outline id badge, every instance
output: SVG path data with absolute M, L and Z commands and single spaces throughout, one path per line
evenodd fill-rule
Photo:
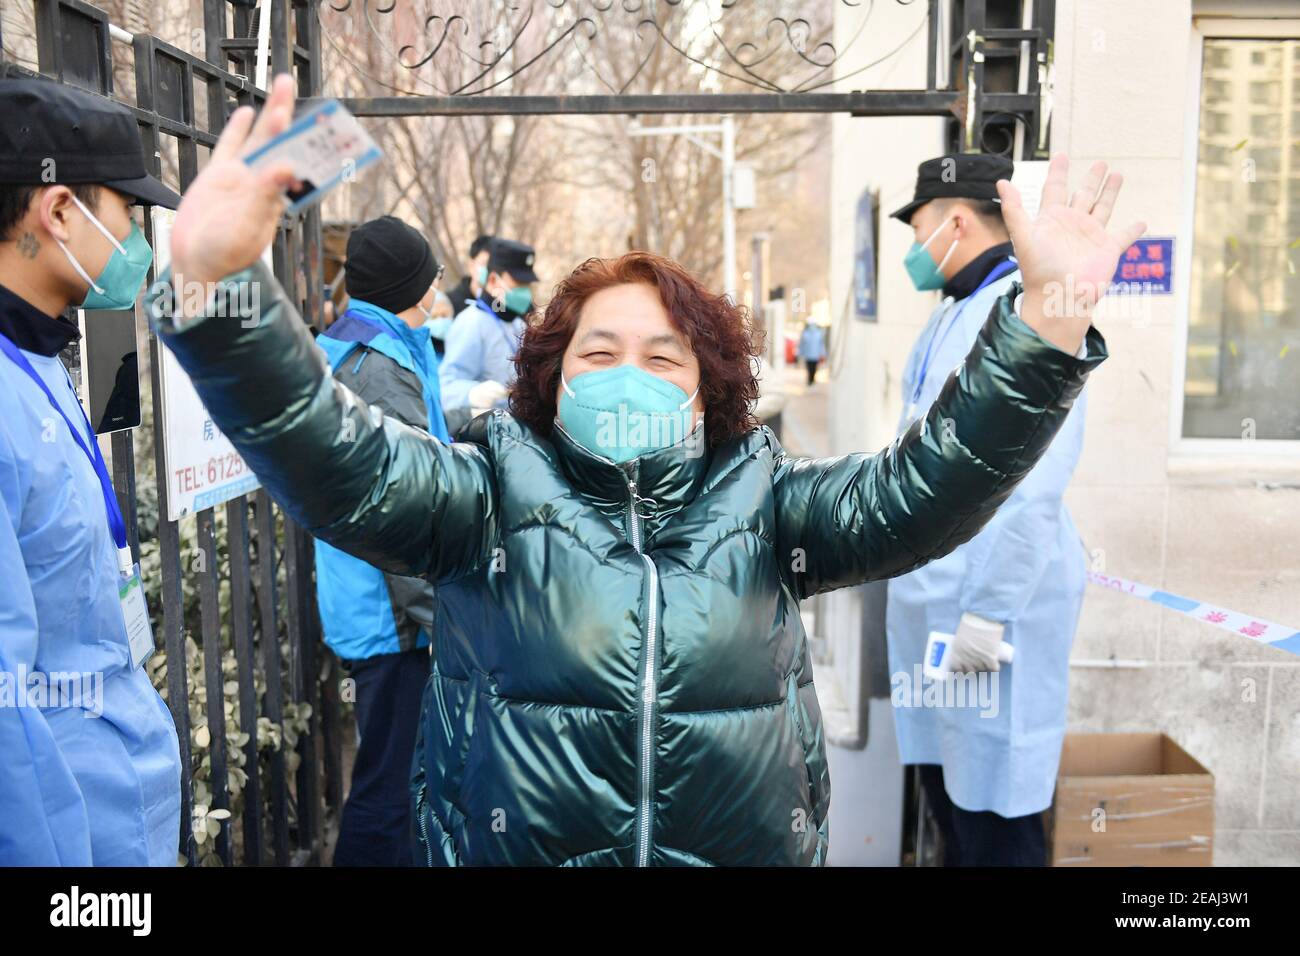
M 129 645 L 132 669 L 138 669 L 155 652 L 154 638 L 144 593 L 139 564 L 135 563 L 131 575 L 120 579 L 119 588 L 119 597 Z
M 381 158 L 382 152 L 356 118 L 338 100 L 329 100 L 297 116 L 286 130 L 243 159 L 253 169 L 276 162 L 287 162 L 292 166 L 293 174 L 302 186 L 286 193 L 290 203 L 287 213 L 296 213 L 319 201 L 335 186 L 351 180 L 362 169 Z

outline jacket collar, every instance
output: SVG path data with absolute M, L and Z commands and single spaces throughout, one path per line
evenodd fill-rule
M 574 440 L 556 419 L 550 439 L 557 452 L 562 469 L 574 487 L 599 501 L 624 504 L 629 501 L 635 484 L 635 492 L 642 503 L 641 513 L 659 516 L 676 511 L 693 499 L 707 473 L 711 457 L 707 444 L 683 441 L 620 464 L 594 453 Z
M 432 347 L 432 336 L 427 324 L 413 328 L 394 313 L 368 302 L 353 298 L 339 320 L 322 334 L 346 339 L 350 338 L 372 347 L 376 347 L 374 338 L 357 338 L 349 320 L 358 321 L 382 332 L 397 348 L 379 349 L 403 367 L 415 373 L 424 381 L 434 381 L 437 367 Z M 330 335 L 337 325 L 337 334 Z
M 503 307 L 500 312 L 495 308 L 493 298 L 484 287 L 476 299 L 472 298 L 466 301 L 471 305 L 504 322 L 512 322 L 517 319 L 521 319 L 525 317 Z
M 77 326 L 63 317 L 51 317 L 0 284 L 0 331 L 21 350 L 46 356 L 54 356 L 81 336 Z
M 413 328 L 393 312 L 361 299 L 352 298 L 340 319 L 350 314 L 381 329 L 405 344 L 413 345 L 422 343 L 430 337 L 427 327 L 423 325 Z
M 1013 244 L 1009 241 L 991 247 L 983 252 L 964 267 L 945 283 L 942 291 L 944 296 L 959 300 L 966 298 L 972 294 L 995 267 L 1014 254 Z

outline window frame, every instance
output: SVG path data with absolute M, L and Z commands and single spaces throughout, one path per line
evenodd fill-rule
M 1284 460 L 1300 464 L 1300 434 L 1294 439 L 1191 438 L 1183 435 L 1187 355 L 1190 333 L 1191 294 L 1197 191 L 1197 165 L 1201 129 L 1203 73 L 1205 41 L 1217 39 L 1259 39 L 1300 40 L 1300 18 L 1265 19 L 1200 16 L 1192 19 L 1186 93 L 1186 124 L 1183 155 L 1184 193 L 1180 233 L 1183 239 L 1175 244 L 1175 275 L 1184 277 L 1175 283 L 1174 300 L 1175 330 L 1169 444 L 1171 464 L 1186 463 L 1193 459 Z M 1292 107 L 1282 104 L 1279 108 L 1284 110 Z

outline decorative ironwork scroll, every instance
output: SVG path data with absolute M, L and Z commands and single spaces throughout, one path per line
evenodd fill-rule
M 569 92 L 621 95 L 664 91 L 664 75 L 676 77 L 689 89 L 793 94 L 814 92 L 890 59 L 926 27 L 928 4 L 919 0 L 807 0 L 803 4 L 770 0 L 375 0 L 325 0 L 319 11 L 323 37 L 357 72 L 392 92 L 420 95 L 465 96 L 508 92 L 538 72 L 559 73 Z M 914 22 L 892 22 L 884 49 L 865 51 L 879 7 L 915 8 Z M 834 41 L 835 18 L 847 16 L 852 24 L 840 47 Z M 374 69 L 373 58 L 358 55 L 368 42 L 383 54 L 385 69 Z M 652 78 L 646 74 L 652 61 L 660 71 Z M 850 62 L 851 53 L 867 62 Z

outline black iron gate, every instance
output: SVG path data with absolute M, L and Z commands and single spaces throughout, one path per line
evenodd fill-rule
M 446 95 L 414 94 L 339 98 L 355 115 L 377 117 L 484 115 L 843 113 L 858 116 L 946 116 L 948 148 L 955 152 L 992 152 L 1023 160 L 1046 157 L 1051 104 L 1055 0 L 926 0 L 926 89 L 819 92 L 830 82 L 813 80 L 783 83 L 750 67 L 773 56 L 773 45 L 746 58 L 724 43 L 729 58 L 718 72 L 760 92 L 637 93 L 530 95 L 493 95 L 509 78 L 498 75 L 519 36 L 493 41 L 479 37 L 479 46 L 493 51 L 470 58 L 473 82 Z M 454 44 L 459 16 L 430 16 L 425 23 L 423 47 L 398 49 L 395 60 L 412 74 L 438 59 L 466 53 Z M 818 43 L 830 52 L 821 58 L 795 40 L 795 26 L 809 22 L 785 9 L 799 4 L 775 4 L 768 25 L 785 29 L 785 41 L 806 63 L 828 69 L 840 59 L 832 44 Z M 361 0 L 327 0 L 332 11 L 364 10 L 364 28 L 378 34 L 383 16 L 399 14 L 402 4 Z M 597 18 L 615 5 L 595 3 L 577 11 L 569 32 L 585 21 L 593 32 L 611 27 Z M 624 3 L 633 30 L 656 24 L 654 4 Z M 558 40 L 520 68 L 512 67 L 514 74 L 538 67 L 558 44 Z M 660 35 L 657 41 L 668 43 L 686 66 L 699 61 Z M 923 6 L 914 0 L 893 0 L 899 7 Z M 759 38 L 744 37 L 738 46 L 753 47 Z M 856 0 L 837 0 L 849 9 L 863 6 Z M 568 0 L 546 0 L 554 9 L 564 8 Z M 665 9 L 679 6 L 682 0 L 667 0 Z M 529 8 L 528 2 L 518 2 L 512 8 Z
M 259 491 L 195 515 L 195 546 L 186 550 L 182 522 L 168 521 L 161 421 L 154 413 L 152 429 L 112 434 L 113 478 L 137 560 L 144 545 L 157 551 L 159 570 L 155 600 L 167 665 L 164 692 L 177 727 L 183 759 L 181 852 L 189 862 L 302 864 L 320 862 L 328 817 L 341 809 L 343 789 L 339 675 L 334 655 L 318 653 L 320 632 L 313 591 L 311 540 Z M 767 87 L 756 93 L 559 96 L 497 96 L 478 90 L 451 95 L 342 98 L 354 114 L 373 117 L 487 114 L 840 112 L 857 116 L 946 115 L 951 149 L 1042 157 L 1048 148 L 1053 0 L 928 0 L 927 90 L 825 93 Z M 25 28 L 5 27 L 0 68 L 11 74 L 38 73 L 126 103 L 135 113 L 155 172 L 183 191 L 199 172 L 200 147 L 211 148 L 233 108 L 265 99 L 254 83 L 259 8 L 269 15 L 270 73 L 292 71 L 304 100 L 331 93 L 322 89 L 320 0 L 203 0 L 203 26 L 192 53 L 145 33 L 128 33 L 103 10 L 82 0 L 25 0 L 32 18 Z M 321 226 L 319 208 L 282 223 L 272 250 L 275 275 L 309 321 L 323 313 Z M 115 44 L 131 49 L 130 92 L 115 85 Z M 239 787 L 241 811 L 231 822 L 210 824 L 201 810 L 232 808 L 232 781 Z M 192 683 L 186 648 L 193 634 L 201 647 L 203 682 Z M 150 396 L 160 395 L 158 341 L 149 333 Z M 153 472 L 155 489 L 137 483 L 137 465 Z M 191 697 L 206 696 L 200 721 L 191 720 Z M 152 444 L 152 452 L 137 463 L 136 440 Z M 186 590 L 197 593 L 197 616 L 187 611 Z M 374 12 L 387 15 L 403 3 L 379 3 Z M 0 0 L 0 11 L 21 5 L 24 0 Z M 328 0 L 335 10 L 346 9 L 353 0 Z M 1020 25 L 1027 4 L 1033 27 Z

